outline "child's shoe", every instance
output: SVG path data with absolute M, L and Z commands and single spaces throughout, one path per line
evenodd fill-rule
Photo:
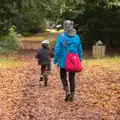
M 43 81 L 43 76 L 41 74 L 40 79 L 39 81 Z

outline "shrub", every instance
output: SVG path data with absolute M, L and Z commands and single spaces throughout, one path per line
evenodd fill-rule
M 16 33 L 15 30 L 15 28 L 17 27 L 13 26 L 9 29 L 9 33 L 7 35 L 0 37 L 0 52 L 2 53 L 6 53 L 11 52 L 19 48 L 20 46 L 20 41 L 17 39 L 22 36 L 21 35 Z
M 22 35 L 26 37 L 31 36 L 33 34 L 29 32 L 23 32 Z

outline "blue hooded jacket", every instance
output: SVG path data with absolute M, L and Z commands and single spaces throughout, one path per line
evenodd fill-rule
M 65 68 L 65 64 L 67 52 L 70 52 L 75 54 L 76 52 L 79 56 L 81 62 L 82 60 L 82 47 L 80 39 L 76 33 L 73 37 L 69 37 L 65 32 L 63 33 L 61 33 L 58 38 L 56 43 L 54 56 L 54 64 L 59 64 L 57 65 L 61 68 Z M 64 34 L 64 40 L 63 39 L 62 34 Z M 65 44 L 66 42 L 66 46 Z M 65 40 L 65 43 L 64 41 Z

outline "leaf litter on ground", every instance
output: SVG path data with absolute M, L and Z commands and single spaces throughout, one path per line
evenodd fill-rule
M 22 56 L 23 61 L 25 61 L 23 65 L 21 66 L 9 69 L 0 69 L 0 120 L 119 120 L 120 118 L 120 71 L 112 69 L 109 62 L 105 62 L 106 66 L 102 66 L 97 64 L 88 65 L 83 60 L 84 67 L 83 72 L 76 74 L 76 91 L 75 98 L 74 102 L 64 102 L 64 93 L 62 89 L 62 85 L 60 81 L 59 74 L 59 69 L 54 68 L 53 74 L 49 76 L 48 86 L 46 87 L 39 83 L 40 68 L 37 64 L 37 60 L 31 56 Z M 119 70 L 119 64 L 114 62 L 114 64 Z M 90 64 L 91 61 L 86 61 Z

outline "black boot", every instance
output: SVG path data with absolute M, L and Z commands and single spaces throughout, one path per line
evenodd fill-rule
M 71 103 L 74 99 L 74 93 L 73 91 L 70 95 L 69 100 Z
M 67 101 L 70 99 L 70 94 L 68 94 L 66 95 L 64 100 Z
M 65 88 L 64 86 L 65 95 L 65 99 L 63 100 L 68 101 L 70 96 L 69 91 L 69 89 L 67 85 Z

